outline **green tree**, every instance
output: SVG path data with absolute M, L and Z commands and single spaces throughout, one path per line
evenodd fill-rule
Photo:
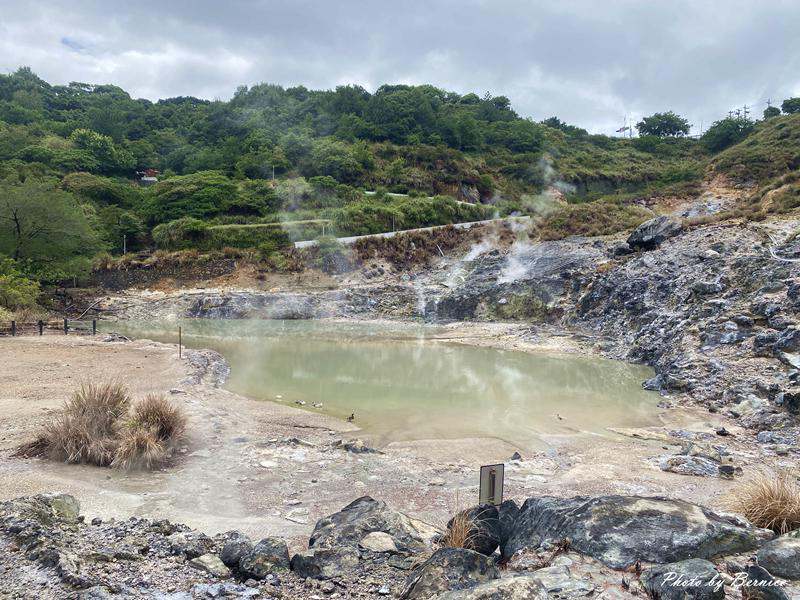
M 217 215 L 221 212 L 226 202 L 231 203 L 238 194 L 237 186 L 225 175 L 217 171 L 202 171 L 196 173 L 173 177 L 158 182 L 152 189 L 150 212 L 152 220 L 157 223 L 161 223 L 185 217 L 191 217 L 202 219 Z
M 672 111 L 661 113 L 656 113 L 643 119 L 635 125 L 640 135 L 652 135 L 660 137 L 680 137 L 688 134 L 690 129 L 690 124 L 686 119 L 678 115 Z
M 39 283 L 26 277 L 17 270 L 15 262 L 9 258 L 0 255 L 0 308 L 15 310 L 35 306 L 40 290 Z
M 763 112 L 763 117 L 765 121 L 769 119 L 780 115 L 781 111 L 778 107 L 774 106 L 768 106 Z
M 134 156 L 127 151 L 116 147 L 112 138 L 88 129 L 77 129 L 70 134 L 69 140 L 79 149 L 86 151 L 97 160 L 100 172 L 110 173 L 130 170 L 134 164 Z
M 72 258 L 92 255 L 98 248 L 98 240 L 90 225 L 85 212 L 70 193 L 56 188 L 54 182 L 29 179 L 22 183 L 5 181 L 0 182 L 0 252 L 22 263 L 28 263 L 35 269 L 65 264 Z
M 718 152 L 743 140 L 753 131 L 755 124 L 753 121 L 740 117 L 735 118 L 727 118 L 714 122 L 703 135 L 701 139 L 705 146 L 712 152 Z
M 800 97 L 795 97 L 793 98 L 785 99 L 782 103 L 781 108 L 784 113 L 788 114 L 792 114 L 800 112 Z

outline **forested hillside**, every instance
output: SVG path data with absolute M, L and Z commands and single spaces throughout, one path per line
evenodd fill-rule
M 0 77 L 0 256 L 0 276 L 6 281 L 55 283 L 84 274 L 97 254 L 159 248 L 217 250 L 227 247 L 252 248 L 270 257 L 292 238 L 316 237 L 324 233 L 347 235 L 473 220 L 516 213 L 551 212 L 548 237 L 571 233 L 608 233 L 641 221 L 640 199 L 660 194 L 694 194 L 708 167 L 763 182 L 797 168 L 797 114 L 758 123 L 725 118 L 700 141 L 683 137 L 682 125 L 670 130 L 672 113 L 657 114 L 640 123 L 640 136 L 632 139 L 592 135 L 555 117 L 539 122 L 517 116 L 507 97 L 449 92 L 432 86 L 384 85 L 371 94 L 359 86 L 341 86 L 327 92 L 266 84 L 238 88 L 230 101 L 210 101 L 186 96 L 152 102 L 134 98 L 114 85 L 50 85 L 26 68 Z M 10 292 L 0 299 L 0 305 L 13 309 L 26 301 Z M 543 203 L 542 191 L 549 187 L 561 191 L 556 205 Z M 605 217 L 601 228 L 581 226 L 600 212 Z M 774 122 L 787 130 L 770 134 Z M 145 186 L 151 175 L 159 181 Z

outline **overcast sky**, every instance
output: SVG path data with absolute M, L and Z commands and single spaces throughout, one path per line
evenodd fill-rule
M 800 93 L 800 1 L 677 0 L 595 1 L 427 0 L 423 1 L 281 0 L 69 0 L 0 0 L 0 71 L 9 72 L 25 64 L 50 83 L 116 83 L 136 97 L 155 99 L 180 95 L 228 99 L 238 85 L 268 82 L 320 89 L 348 83 L 359 83 L 371 91 L 383 83 L 430 83 L 449 90 L 507 95 L 519 114 L 539 120 L 554 115 L 592 131 L 610 133 L 626 119 L 670 108 L 688 117 L 697 128 L 746 103 L 760 115 L 768 98 L 777 101 Z

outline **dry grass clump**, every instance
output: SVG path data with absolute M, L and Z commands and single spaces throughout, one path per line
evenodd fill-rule
M 133 407 L 131 416 L 111 465 L 113 467 L 127 469 L 140 468 L 151 469 L 167 461 L 174 451 L 177 445 L 184 437 L 186 429 L 186 417 L 178 407 L 162 396 L 152 394 L 147 396 Z
M 754 525 L 773 530 L 780 535 L 796 529 L 800 529 L 800 486 L 796 475 L 788 470 L 780 470 L 776 472 L 760 471 L 739 485 L 730 495 L 728 504 L 731 509 L 742 514 Z
M 16 455 L 22 457 L 42 456 L 54 460 L 70 463 L 78 463 L 126 469 L 137 468 L 154 468 L 167 462 L 180 442 L 184 439 L 187 424 L 185 415 L 181 409 L 162 396 L 151 395 L 133 404 L 126 388 L 120 383 L 111 382 L 103 384 L 85 383 L 65 403 L 59 415 L 49 423 L 34 441 L 24 444 L 17 450 Z
M 450 522 L 446 531 L 439 542 L 442 548 L 463 548 L 472 549 L 478 530 L 475 526 L 474 520 L 470 515 L 468 511 L 461 511 L 455 515 Z

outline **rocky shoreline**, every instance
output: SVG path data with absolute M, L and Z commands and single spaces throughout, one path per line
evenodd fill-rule
M 607 600 L 646 597 L 668 600 L 688 597 L 712 600 L 741 597 L 786 600 L 799 594 L 800 535 L 775 537 L 771 531 L 754 528 L 735 516 L 718 514 L 688 502 L 655 497 L 615 496 L 562 498 L 544 497 L 530 498 L 521 507 L 509 500 L 498 507 L 486 505 L 469 510 L 471 531 L 459 548 L 443 545 L 443 532 L 390 508 L 383 502 L 364 496 L 317 523 L 305 550 L 291 557 L 285 540 L 271 536 L 255 542 L 237 530 L 211 536 L 170 521 L 135 518 L 105 521 L 80 514 L 80 505 L 72 495 L 54 494 L 20 498 L 0 503 L 0 587 L 7 598 L 155 598 L 166 600 L 225 597 L 310 599 L 395 597 L 410 600 L 525 600 L 596 598 Z

